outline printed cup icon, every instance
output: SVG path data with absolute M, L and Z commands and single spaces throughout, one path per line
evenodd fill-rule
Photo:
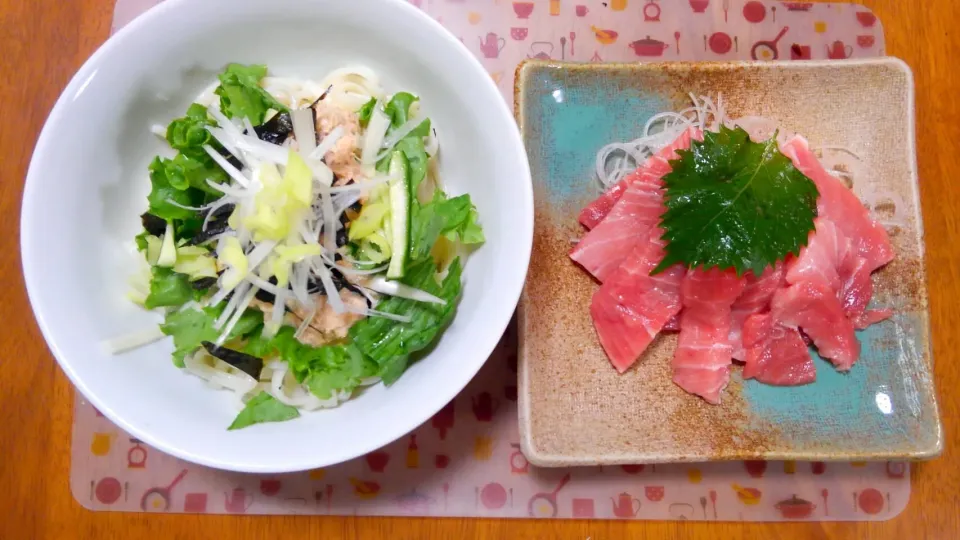
M 225 510 L 230 513 L 234 513 L 241 514 L 246 512 L 253 503 L 253 497 L 247 493 L 243 488 L 237 487 L 230 493 L 224 493 L 225 505 Z
M 448 430 L 454 426 L 455 420 L 455 400 L 452 400 L 435 414 L 431 421 L 431 424 L 433 428 L 438 430 L 440 439 L 445 441 Z
M 857 12 L 856 17 L 858 21 L 862 26 L 867 27 L 871 27 L 875 24 L 876 20 L 876 16 L 871 12 Z
M 578 17 L 585 17 L 589 12 L 588 6 L 584 5 L 580 4 L 582 5 L 577 5 L 575 8 L 575 12 Z
M 704 13 L 709 5 L 709 0 L 689 0 L 690 5 L 695 13 Z
M 875 42 L 875 37 L 872 35 L 858 35 L 857 38 L 857 43 L 859 47 L 864 48 L 869 48 L 874 46 Z
M 518 18 L 525 19 L 529 17 L 532 13 L 534 9 L 534 2 L 514 2 L 513 7 L 514 11 Z
M 811 462 L 811 470 L 812 474 L 817 475 L 823 475 L 826 470 L 826 464 L 823 462 Z
M 108 454 L 111 448 L 113 439 L 116 438 L 116 434 L 112 433 L 107 433 L 95 432 L 93 436 L 90 449 L 91 453 L 96 456 L 104 456 Z
M 204 493 L 189 493 L 185 495 L 184 506 L 184 511 L 190 513 L 205 513 L 207 509 L 208 494 Z
M 807 60 L 811 59 L 812 55 L 811 47 L 808 45 L 804 45 L 794 44 L 790 47 L 791 59 L 794 60 Z
M 665 493 L 665 486 L 645 486 L 645 495 L 648 500 L 652 502 L 658 502 L 664 499 Z
M 446 469 L 450 462 L 450 458 L 446 455 L 440 454 L 435 456 L 435 468 L 440 469 Z
M 372 472 L 383 472 L 388 464 L 390 458 L 389 454 L 383 451 L 377 451 L 367 454 L 365 459 Z
M 646 465 L 640 464 L 625 464 L 620 467 L 628 474 L 637 474 L 643 471 Z
M 751 477 L 758 478 L 763 477 L 766 471 L 767 467 L 767 462 L 762 460 L 750 460 L 744 462 L 745 469 Z
M 572 501 L 572 513 L 574 518 L 580 518 L 591 519 L 595 517 L 595 503 L 593 499 L 583 498 L 574 498 Z
M 528 36 L 528 28 L 524 27 L 513 27 L 510 34 L 512 39 L 517 41 L 521 41 L 525 40 Z
M 687 473 L 689 482 L 694 484 L 698 484 L 702 481 L 703 475 L 701 470 L 696 468 L 690 468 Z
M 263 495 L 268 496 L 273 496 L 277 494 L 280 490 L 282 486 L 281 480 L 276 479 L 262 479 L 260 482 L 260 491 Z
M 473 455 L 477 461 L 487 461 L 492 457 L 493 449 L 493 440 L 491 437 L 483 436 L 478 436 L 475 440 Z
M 489 392 L 484 392 L 473 398 L 472 403 L 473 412 L 478 422 L 490 422 L 495 414 L 499 407 L 499 400 L 493 398 Z

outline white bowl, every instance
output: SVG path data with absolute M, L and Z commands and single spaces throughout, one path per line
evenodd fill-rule
M 22 207 L 21 250 L 28 293 L 41 330 L 63 370 L 93 405 L 125 431 L 166 453 L 207 466 L 247 472 L 288 472 L 324 466 L 355 458 L 395 440 L 427 420 L 461 391 L 487 359 L 511 318 L 525 278 L 532 244 L 533 198 L 528 163 L 512 114 L 486 71 L 460 41 L 419 10 L 399 0 L 202 0 L 168 0 L 120 31 L 89 59 L 62 93 L 41 134 L 29 169 Z M 408 90 L 421 96 L 422 109 L 437 125 L 442 151 L 441 177 L 451 194 L 469 193 L 478 208 L 487 241 L 466 263 L 463 292 L 455 319 L 433 350 L 389 389 L 379 384 L 336 409 L 304 414 L 297 420 L 226 431 L 240 407 L 234 393 L 214 390 L 172 365 L 170 339 L 115 357 L 102 350 L 101 340 L 157 324 L 160 316 L 140 310 L 124 298 L 135 259 L 132 246 L 149 189 L 147 165 L 165 146 L 149 130 L 183 114 L 189 104 L 228 62 L 268 64 L 271 74 L 318 78 L 334 68 L 360 62 L 378 71 L 388 91 Z

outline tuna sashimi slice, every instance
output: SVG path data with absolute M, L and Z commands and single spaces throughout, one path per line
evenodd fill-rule
M 819 216 L 833 221 L 842 233 L 853 242 L 858 255 L 867 261 L 867 267 L 870 273 L 894 259 L 894 250 L 885 229 L 873 219 L 856 195 L 837 178 L 828 173 L 810 149 L 807 140 L 798 134 L 783 144 L 781 150 L 801 172 L 813 180 L 819 190 L 818 209 Z
M 602 283 L 615 271 L 637 243 L 652 228 L 656 227 L 664 210 L 660 178 L 644 172 L 639 180 L 630 185 L 608 216 L 599 224 L 585 235 L 569 254 L 571 258 Z
M 729 339 L 732 305 L 741 294 L 745 286 L 745 280 L 738 278 L 734 271 L 706 270 L 693 270 L 687 273 L 681 284 L 681 296 L 684 309 L 680 319 L 681 328 L 677 348 L 672 361 L 674 382 L 686 391 L 700 396 L 710 403 L 719 403 L 721 392 L 729 381 L 729 368 L 732 358 L 732 346 Z
M 606 217 L 631 184 L 639 179 L 642 173 L 646 172 L 659 178 L 671 170 L 668 161 L 677 158 L 676 150 L 689 148 L 691 138 L 702 139 L 702 133 L 697 128 L 690 128 L 682 133 L 676 140 L 656 154 L 649 158 L 632 173 L 619 181 L 582 210 L 579 216 L 579 222 L 588 229 L 592 229 Z
M 785 279 L 787 283 L 794 284 L 804 281 L 818 280 L 827 285 L 834 291 L 839 291 L 843 282 L 840 273 L 841 267 L 846 264 L 850 256 L 856 257 L 856 253 L 851 253 L 851 242 L 837 227 L 833 222 L 824 218 L 816 218 L 815 223 L 815 230 L 811 232 L 806 246 L 801 249 L 798 257 L 792 259 L 787 266 Z
M 742 327 L 747 318 L 753 314 L 768 310 L 770 301 L 776 291 L 783 285 L 785 270 L 783 263 L 778 261 L 774 266 L 766 269 L 758 279 L 751 271 L 745 275 L 745 287 L 742 293 L 732 306 L 729 338 L 732 349 L 732 357 L 738 360 L 745 360 L 745 353 L 742 341 Z
M 816 380 L 816 372 L 813 360 L 803 339 L 797 329 L 783 326 L 777 323 L 770 313 L 751 315 L 743 324 L 743 341 L 745 352 L 743 375 L 744 379 L 753 378 L 762 383 L 780 386 L 788 386 L 808 384 Z
M 858 359 L 860 347 L 855 335 L 853 324 L 846 316 L 836 294 L 830 287 L 819 281 L 803 281 L 789 287 L 778 290 L 772 299 L 771 310 L 774 320 L 785 326 L 801 328 L 813 342 L 821 356 L 828 359 L 841 371 L 848 371 Z
M 845 314 L 854 324 L 856 328 L 861 329 L 890 316 L 891 310 L 868 311 L 867 307 L 873 295 L 873 285 L 867 260 L 861 257 L 850 241 L 832 221 L 818 217 L 815 221 L 816 230 L 811 233 L 807 246 L 801 249 L 799 256 L 789 262 L 785 280 L 790 284 L 806 281 L 819 281 L 829 286 L 836 293 Z
M 871 310 L 866 309 L 873 295 L 873 284 L 866 259 L 851 254 L 844 263 L 840 271 L 842 282 L 838 295 L 845 314 L 853 323 L 856 329 L 863 329 L 873 324 L 889 318 L 893 313 L 891 309 Z
M 595 293 L 590 306 L 590 313 L 601 344 L 614 367 L 622 373 L 632 366 L 661 330 L 664 324 L 678 313 L 681 307 L 680 286 L 685 270 L 680 266 L 674 266 L 654 276 L 648 275 L 664 257 L 664 243 L 660 238 L 662 231 L 654 226 L 641 240 L 621 265 Z

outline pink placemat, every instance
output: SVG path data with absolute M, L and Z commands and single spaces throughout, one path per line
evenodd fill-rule
M 208 469 L 172 458 L 129 437 L 78 396 L 73 431 L 71 482 L 74 497 L 91 510 L 210 513 L 370 515 L 765 521 L 808 520 L 885 520 L 901 512 L 910 498 L 909 466 L 903 463 L 829 463 L 747 462 L 538 470 L 528 464 L 519 449 L 516 401 L 516 335 L 510 331 L 474 382 L 429 422 L 401 440 L 362 458 L 330 468 L 285 475 L 249 475 Z M 879 21 L 866 9 L 848 4 L 767 3 L 739 0 L 639 0 L 510 2 L 506 0 L 411 0 L 454 32 L 480 57 L 508 100 L 512 99 L 513 69 L 522 58 L 539 55 L 581 61 L 616 61 L 670 59 L 751 59 L 751 52 L 784 58 L 817 58 L 883 55 L 884 39 Z M 121 27 L 159 0 L 118 0 L 113 30 Z M 661 43 L 630 46 L 648 37 Z M 759 42 L 776 42 L 767 47 L 754 47 Z

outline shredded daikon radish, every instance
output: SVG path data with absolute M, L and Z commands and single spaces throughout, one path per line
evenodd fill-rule
M 330 131 L 312 151 L 309 156 L 312 159 L 319 160 L 324 158 L 327 153 L 332 149 L 343 135 L 344 131 L 342 126 L 337 126 L 332 130 Z
M 317 146 L 316 139 L 316 127 L 314 121 L 314 111 L 308 108 L 299 108 L 291 111 L 290 116 L 295 138 L 298 144 L 298 152 L 305 158 L 309 158 L 314 150 Z
M 420 118 L 411 118 L 395 130 L 388 136 L 384 138 L 381 148 L 383 149 L 377 156 L 375 161 L 379 161 L 389 155 L 395 145 L 423 123 L 425 121 Z
M 144 346 L 155 342 L 166 337 L 158 325 L 154 325 L 139 331 L 107 339 L 102 342 L 103 347 L 107 350 L 109 354 L 118 354 Z
M 203 145 L 203 148 L 210 157 L 227 172 L 229 176 L 242 186 L 247 189 L 250 184 L 250 180 L 239 170 L 231 164 L 221 155 L 209 145 Z
M 345 306 L 326 266 L 320 257 L 314 257 L 312 261 L 317 261 L 312 266 L 316 274 L 320 279 L 326 294 L 328 303 L 335 313 L 342 314 L 345 310 Z
M 360 315 L 371 317 L 379 317 L 405 323 L 409 323 L 412 319 L 408 316 L 395 314 L 362 307 L 357 307 L 349 305 L 345 305 L 346 309 L 349 312 Z
M 248 282 L 242 282 L 233 290 L 233 294 L 227 304 L 223 311 L 214 323 L 214 327 L 218 330 L 222 328 L 232 315 L 242 300 L 242 297 L 251 286 Z
M 596 175 L 603 189 L 610 187 L 632 172 L 647 159 L 672 142 L 684 131 L 691 127 L 696 127 L 702 130 L 718 129 L 720 124 L 729 122 L 724 109 L 722 100 L 719 96 L 715 103 L 710 97 L 690 95 L 693 106 L 678 112 L 669 111 L 656 114 L 647 121 L 640 137 L 631 141 L 610 143 L 598 151 L 596 162 Z
M 379 103 L 374 108 L 364 138 L 361 156 L 361 164 L 367 166 L 371 166 L 376 163 L 376 159 L 383 142 L 387 130 L 390 124 L 390 120 L 380 108 Z
M 374 291 L 392 296 L 423 302 L 445 305 L 446 301 L 429 293 L 399 282 L 380 278 L 373 278 L 367 285 L 368 288 Z
M 223 184 L 219 184 L 207 178 L 206 183 L 214 189 L 239 200 L 246 199 L 252 197 L 254 193 L 249 190 L 243 189 L 239 189 Z
M 252 285 L 247 293 L 244 294 L 242 299 L 236 308 L 235 312 L 217 340 L 216 345 L 221 346 L 227 338 L 255 297 L 258 288 Z

